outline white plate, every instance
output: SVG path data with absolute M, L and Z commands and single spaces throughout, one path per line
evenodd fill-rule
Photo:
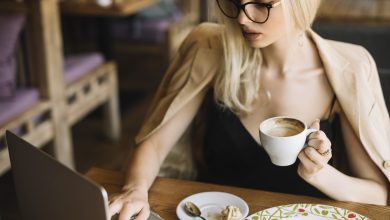
M 221 211 L 228 205 L 232 205 L 238 207 L 243 215 L 243 219 L 248 215 L 249 211 L 248 205 L 244 200 L 239 197 L 232 194 L 227 193 L 223 192 L 204 192 L 189 196 L 182 200 L 178 205 L 176 209 L 176 214 L 180 220 L 200 220 L 200 218 L 195 218 L 190 216 L 185 212 L 184 208 L 184 204 L 189 201 L 197 205 L 201 211 L 203 217 L 204 217 L 208 220 L 219 220 Z
M 254 214 L 247 217 L 246 219 L 249 220 L 259 219 L 264 220 L 277 220 L 281 219 L 298 220 L 327 220 L 331 219 L 360 220 L 369 220 L 369 218 L 355 212 L 341 208 L 332 206 L 317 204 L 289 204 L 291 205 L 286 205 L 275 207 L 260 211 Z

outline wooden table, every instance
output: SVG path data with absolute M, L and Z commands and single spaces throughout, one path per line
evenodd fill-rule
M 258 211 L 275 206 L 296 203 L 307 203 L 322 204 L 340 207 L 354 211 L 364 215 L 374 220 L 390 220 L 390 206 L 380 206 L 347 202 L 339 202 L 331 200 L 320 199 L 311 197 L 278 193 L 256 190 L 211 184 L 189 181 L 157 177 L 149 192 L 149 201 L 152 209 L 163 218 L 168 220 L 177 219 L 175 210 L 177 205 L 181 200 L 190 195 L 201 192 L 210 191 L 216 191 L 227 192 L 238 196 L 245 200 L 249 206 L 249 213 L 252 214 Z M 110 194 L 119 192 L 124 180 L 123 174 L 117 172 L 105 170 L 97 168 L 93 168 L 86 173 L 86 176 L 103 186 L 107 191 Z
M 317 21 L 324 22 L 347 23 L 352 24 L 363 25 L 361 24 L 370 25 L 390 25 L 390 0 L 324 0 L 318 12 Z

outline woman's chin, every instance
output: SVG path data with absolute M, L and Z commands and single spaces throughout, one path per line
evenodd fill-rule
M 264 48 L 269 46 L 271 43 L 263 41 L 250 41 L 248 42 L 247 42 L 249 46 L 253 48 L 258 49 Z

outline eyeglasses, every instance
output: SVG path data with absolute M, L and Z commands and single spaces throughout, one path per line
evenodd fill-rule
M 244 4 L 240 4 L 239 1 L 235 0 L 217 0 L 217 3 L 220 9 L 224 15 L 230 18 L 235 19 L 239 16 L 240 10 L 243 10 L 246 16 L 252 21 L 256 23 L 264 23 L 268 20 L 270 13 L 271 8 L 275 8 L 281 4 L 281 0 L 268 3 L 250 2 L 248 2 Z

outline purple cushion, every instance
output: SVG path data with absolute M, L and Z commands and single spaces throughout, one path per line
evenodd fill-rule
M 160 17 L 152 19 L 153 18 L 147 19 L 134 19 L 130 21 L 129 20 L 117 21 L 113 22 L 112 27 L 112 35 L 115 40 L 124 40 L 137 41 L 157 43 L 161 43 L 165 41 L 166 31 L 172 23 L 176 22 L 182 17 L 182 13 L 180 11 L 176 11 L 176 12 L 168 16 L 162 18 Z
M 74 82 L 79 79 L 83 76 L 96 68 L 104 63 L 104 58 L 102 54 L 95 52 L 96 53 L 91 53 L 75 55 L 70 56 L 66 58 L 65 57 L 64 66 L 64 80 L 66 85 L 68 85 Z
M 4 99 L 0 100 L 0 126 L 2 126 L 3 125 L 14 117 L 28 109 L 30 107 L 39 100 L 39 94 L 38 90 L 30 88 L 20 88 L 16 89 L 13 96 L 6 99 Z
M 0 65 L 0 98 L 6 98 L 12 96 L 16 83 L 16 66 L 14 54 L 17 40 L 20 32 L 24 24 L 25 18 L 24 14 L 12 14 L 2 13 L 0 16 Z

